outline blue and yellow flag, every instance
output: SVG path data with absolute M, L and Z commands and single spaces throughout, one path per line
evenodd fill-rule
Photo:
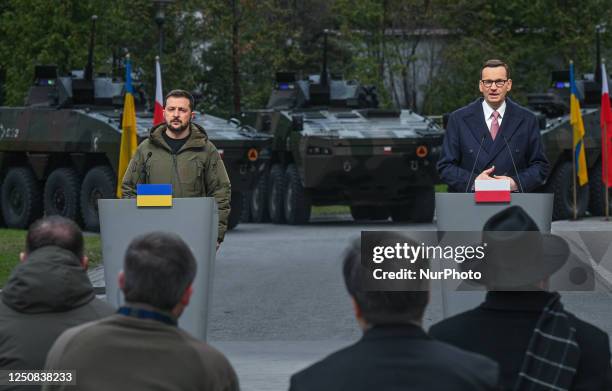
M 172 206 L 172 184 L 137 184 L 137 207 L 149 207 Z
M 135 107 L 131 75 L 131 61 L 130 63 L 129 53 L 126 57 L 126 71 L 125 96 L 122 120 L 122 132 L 119 156 L 117 179 L 117 197 L 122 198 L 121 184 L 129 163 L 137 148 L 137 131 Z
M 575 167 L 575 171 L 579 181 L 579 185 L 582 186 L 588 182 L 586 158 L 584 143 L 584 135 L 585 133 L 583 121 L 581 114 L 580 104 L 578 98 L 578 93 L 574 77 L 574 67 L 573 62 L 570 62 L 570 87 L 571 91 L 570 104 L 570 122 L 573 128 L 573 148 Z

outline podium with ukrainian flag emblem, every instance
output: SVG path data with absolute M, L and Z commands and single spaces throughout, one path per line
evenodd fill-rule
M 179 320 L 179 326 L 186 330 L 199 339 L 206 341 L 208 316 L 211 305 L 211 300 L 218 226 L 218 207 L 213 197 L 172 198 L 171 185 L 139 185 L 137 198 L 127 199 L 99 199 L 100 228 L 106 288 L 106 300 L 117 309 L 125 301 L 118 285 L 118 273 L 122 269 L 125 252 L 130 242 L 137 236 L 154 231 L 172 232 L 180 236 L 189 246 L 197 261 L 197 272 L 193 286 L 194 290 L 190 303 Z

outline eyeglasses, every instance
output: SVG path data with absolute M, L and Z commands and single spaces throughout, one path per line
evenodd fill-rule
M 503 79 L 499 79 L 497 80 L 481 80 L 481 82 L 486 88 L 490 88 L 491 87 L 494 82 L 495 84 L 495 86 L 499 88 L 503 87 L 508 80 L 509 79 L 501 80 Z

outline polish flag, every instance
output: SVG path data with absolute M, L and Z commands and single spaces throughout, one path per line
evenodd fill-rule
M 605 63 L 601 63 L 602 73 L 602 97 L 600 115 L 602 150 L 602 182 L 606 188 L 608 187 L 612 187 L 612 160 L 610 155 L 612 155 L 612 111 L 610 103 L 610 99 L 608 85 L 608 76 L 606 72 Z
M 509 180 L 496 179 L 488 180 L 477 180 L 475 182 L 475 203 L 487 203 L 492 202 L 503 203 L 507 203 L 511 201 L 511 185 Z
M 158 56 L 156 56 L 156 88 L 154 110 L 153 121 L 153 125 L 156 126 L 164 122 L 163 109 L 163 98 L 162 87 L 161 70 Z

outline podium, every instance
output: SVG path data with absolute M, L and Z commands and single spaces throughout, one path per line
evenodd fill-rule
M 106 289 L 106 299 L 111 305 L 118 307 L 124 304 L 123 295 L 118 285 L 118 274 L 123 268 L 124 255 L 129 244 L 136 236 L 155 231 L 171 232 L 177 234 L 187 243 L 194 255 L 197 263 L 197 271 L 193 285 L 194 290 L 189 304 L 179 319 L 179 326 L 200 340 L 205 341 L 207 334 L 208 315 L 211 307 L 211 301 L 218 229 L 218 209 L 214 198 L 173 198 L 173 207 L 136 207 L 136 199 L 99 199 L 100 230 Z
M 483 203 L 477 204 L 474 199 L 474 193 L 435 193 L 437 227 L 438 231 L 468 231 L 481 232 L 486 221 L 495 214 L 511 206 L 517 205 L 522 207 L 536 223 L 541 232 L 550 234 L 553 208 L 553 194 L 545 193 L 512 193 L 510 203 Z M 441 283 L 443 315 L 445 318 L 473 308 L 483 302 L 486 292 L 484 288 L 480 291 L 455 291 L 449 286 L 449 282 L 442 279 Z M 475 237 L 475 241 L 480 240 L 480 233 Z

